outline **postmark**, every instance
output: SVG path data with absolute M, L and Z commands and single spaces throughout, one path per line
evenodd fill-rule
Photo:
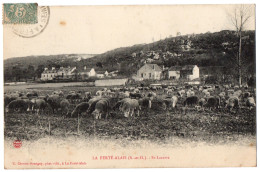
M 36 3 L 15 3 L 17 4 L 9 3 L 5 4 L 3 4 L 3 24 L 34 24 L 38 23 L 37 10 L 38 4 Z
M 20 148 L 22 145 L 22 141 L 20 140 L 15 140 L 13 143 L 14 148 Z
M 38 6 L 37 14 L 38 20 L 37 18 L 38 22 L 34 24 L 16 24 L 12 25 L 12 28 L 13 32 L 19 36 L 26 38 L 29 38 L 34 37 L 38 35 L 43 32 L 47 25 L 48 25 L 50 14 L 50 10 L 48 6 Z

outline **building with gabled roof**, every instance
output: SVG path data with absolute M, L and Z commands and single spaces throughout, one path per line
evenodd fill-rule
M 199 67 L 196 65 L 186 65 L 184 66 L 183 66 L 180 72 L 180 78 L 189 80 L 193 80 L 199 78 L 200 74 L 199 76 Z
M 54 67 L 51 68 L 53 69 L 44 68 L 46 69 L 42 72 L 41 77 L 41 79 L 42 81 L 55 80 L 53 79 L 60 80 L 73 79 L 78 76 L 74 76 L 77 75 L 77 71 L 76 67 L 70 68 L 72 67 L 61 67 L 58 69 L 57 69 Z
M 166 76 L 167 80 L 168 79 L 178 80 L 180 77 L 180 72 L 182 68 L 181 66 L 171 66 L 171 67 L 167 69 Z
M 82 80 L 86 79 L 90 77 L 95 77 L 96 76 L 96 72 L 94 68 L 87 68 L 85 65 L 83 69 L 79 69 L 78 72 L 81 77 Z
M 145 79 L 149 79 L 160 80 L 162 77 L 162 71 L 163 71 L 161 67 L 156 64 L 146 64 L 140 68 L 137 72 L 137 77 Z
M 58 74 L 57 73 L 57 69 L 54 67 L 50 68 L 52 69 L 45 68 L 41 75 L 41 80 L 44 81 L 53 80 Z
M 165 78 L 168 79 L 178 80 L 181 79 L 191 80 L 198 79 L 200 76 L 199 71 L 199 67 L 196 65 L 186 65 L 184 66 L 173 66 L 166 70 Z
M 96 77 L 100 78 L 104 78 L 104 77 L 108 76 L 108 72 L 106 71 L 96 71 Z

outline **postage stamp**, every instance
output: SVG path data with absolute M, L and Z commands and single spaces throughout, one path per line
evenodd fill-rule
M 6 4 L 3 4 L 3 24 L 34 24 L 38 23 L 37 11 L 38 5 L 37 3 L 16 3 L 18 4 L 10 3 Z
M 48 6 L 38 6 L 37 16 L 37 20 L 38 22 L 34 24 L 15 24 L 11 26 L 14 33 L 21 37 L 29 38 L 34 37 L 43 32 L 47 25 L 48 25 L 50 14 L 50 10 Z

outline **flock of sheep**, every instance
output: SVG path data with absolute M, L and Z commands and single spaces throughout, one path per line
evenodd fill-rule
M 33 113 L 41 114 L 45 113 L 52 114 L 60 114 L 65 117 L 77 117 L 81 114 L 92 115 L 97 119 L 112 117 L 116 114 L 129 118 L 133 116 L 142 116 L 152 110 L 173 111 L 176 109 L 181 109 L 190 108 L 196 110 L 196 111 L 208 109 L 212 111 L 219 109 L 226 109 L 231 112 L 236 109 L 243 108 L 251 109 L 255 107 L 255 89 L 244 87 L 225 85 L 215 85 L 193 86 L 189 85 L 183 86 L 163 86 L 162 85 L 145 87 L 141 86 L 129 87 L 123 87 L 103 88 L 95 92 L 71 91 L 65 95 L 62 91 L 55 91 L 49 95 L 40 95 L 36 92 L 27 92 L 29 93 L 18 92 L 4 93 L 4 104 L 6 113 L 14 112 Z

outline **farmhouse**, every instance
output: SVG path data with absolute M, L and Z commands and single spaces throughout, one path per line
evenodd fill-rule
M 57 71 L 55 67 L 52 67 L 52 69 L 45 68 L 42 74 L 41 75 L 41 80 L 45 81 L 49 80 L 53 80 L 58 74 L 57 75 Z
M 56 79 L 72 79 L 75 75 L 76 69 L 77 71 L 76 67 L 70 68 L 72 67 L 63 68 L 65 67 L 61 67 L 59 68 L 61 69 L 57 70 L 57 74 Z
M 166 73 L 166 78 L 169 79 L 178 80 L 180 77 L 180 72 L 182 68 L 181 66 L 173 66 L 169 68 Z
M 96 76 L 96 72 L 94 68 L 87 68 L 85 65 L 83 69 L 84 70 L 79 70 L 78 72 L 82 80 L 86 79 L 90 77 L 95 77 Z
M 180 78 L 189 80 L 193 80 L 198 78 L 200 77 L 199 72 L 199 67 L 196 65 L 186 65 L 185 67 L 184 65 L 180 71 Z
M 41 80 L 44 81 L 56 79 L 64 80 L 65 79 L 74 79 L 76 74 L 77 74 L 76 67 L 70 68 L 72 67 L 63 68 L 65 67 L 60 67 L 60 69 L 56 69 L 55 67 L 51 67 L 53 68 L 50 70 L 47 68 L 46 67 L 41 75 Z
M 173 66 L 168 69 L 164 71 L 164 75 L 165 79 L 176 80 L 183 79 L 187 80 L 191 80 L 198 79 L 200 77 L 199 73 L 199 69 L 197 65 L 186 65 L 184 66 Z
M 137 77 L 145 79 L 149 79 L 160 80 L 162 76 L 162 71 L 161 67 L 160 67 L 156 64 L 146 64 L 140 68 L 137 72 Z
M 108 76 L 108 72 L 106 71 L 96 71 L 96 77 L 99 78 L 103 78 Z

